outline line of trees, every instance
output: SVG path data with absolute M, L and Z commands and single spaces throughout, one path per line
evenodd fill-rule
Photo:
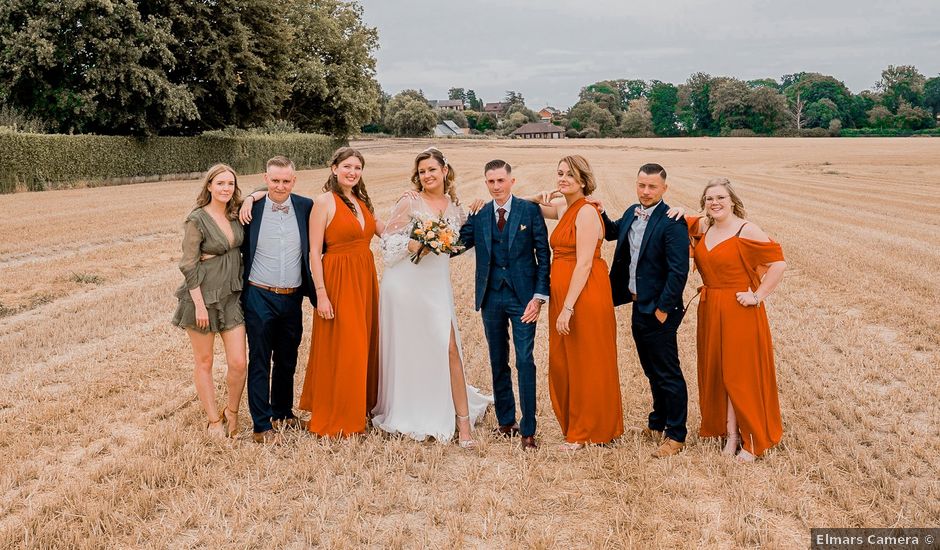
M 462 111 L 450 109 L 440 110 L 433 109 L 423 91 L 410 89 L 401 91 L 393 97 L 383 93 L 379 116 L 362 130 L 366 132 L 382 132 L 400 136 L 423 136 L 430 135 L 436 125 L 447 120 L 452 121 L 462 128 L 468 128 L 474 133 L 507 135 L 525 123 L 540 121 L 539 114 L 526 107 L 524 96 L 517 91 L 509 90 L 501 101 L 503 107 L 497 118 L 495 114 L 483 111 L 483 102 L 472 89 L 466 91 L 462 88 L 450 88 L 449 99 L 462 101 L 465 107 Z
M 362 23 L 362 9 L 357 3 L 334 0 L 220 0 L 192 2 L 169 0 L 110 0 L 106 2 L 61 2 L 49 0 L 6 0 L 0 3 L 0 110 L 4 117 L 24 120 L 53 132 L 131 135 L 191 135 L 220 128 L 280 127 L 345 136 L 356 132 L 379 113 L 380 89 L 376 81 L 374 53 L 378 46 L 378 31 Z
M 747 81 L 725 76 L 716 77 L 703 73 L 695 73 L 683 84 L 676 85 L 655 80 L 650 81 L 622 79 L 596 82 L 581 89 L 578 101 L 568 112 L 557 117 L 555 123 L 566 127 L 568 137 L 586 137 L 708 135 L 836 135 L 843 129 L 918 130 L 934 128 L 940 107 L 940 76 L 928 79 L 913 66 L 892 66 L 885 68 L 874 89 L 855 94 L 833 76 L 807 72 L 785 75 L 779 80 L 769 78 Z

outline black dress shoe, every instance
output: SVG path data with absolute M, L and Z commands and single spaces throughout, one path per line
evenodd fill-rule
M 508 426 L 500 425 L 492 430 L 494 435 L 507 438 L 511 438 L 519 433 L 519 428 L 517 424 Z
M 523 436 L 521 439 L 521 447 L 525 450 L 536 450 L 538 447 L 534 436 Z

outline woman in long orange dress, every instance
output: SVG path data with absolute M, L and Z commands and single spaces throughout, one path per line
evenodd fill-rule
M 384 224 L 374 218 L 372 205 L 362 180 L 363 156 L 356 150 L 346 147 L 335 151 L 330 163 L 332 173 L 324 187 L 325 192 L 316 198 L 310 220 L 311 271 L 317 294 L 317 308 L 313 323 L 310 353 L 299 408 L 312 412 L 307 430 L 322 436 L 348 436 L 365 431 L 368 413 L 375 404 L 378 378 L 378 284 L 373 256 L 369 245 L 372 237 L 381 233 Z
M 727 179 L 721 178 L 709 182 L 703 191 L 700 204 L 706 215 L 702 217 L 687 217 L 692 238 L 694 259 L 703 281 L 698 311 L 697 341 L 699 398 L 701 410 L 701 437 L 727 437 L 723 453 L 736 456 L 741 461 L 752 461 L 781 440 L 782 427 L 774 365 L 772 341 L 764 301 L 779 284 L 786 266 L 780 245 L 772 240 L 755 224 L 747 220 L 743 204 Z
M 623 434 L 623 418 L 617 357 L 616 324 L 607 264 L 600 256 L 604 225 L 595 206 L 584 201 L 596 187 L 595 179 L 587 160 L 578 155 L 564 157 L 558 164 L 557 191 L 538 197 L 545 218 L 560 219 L 550 238 L 553 255 L 550 274 L 549 330 L 549 389 L 553 408 L 565 437 L 564 450 L 579 450 L 589 443 L 608 443 Z

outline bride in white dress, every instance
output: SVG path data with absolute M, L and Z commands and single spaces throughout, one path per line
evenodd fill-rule
M 380 289 L 379 322 L 379 370 L 378 401 L 373 411 L 373 425 L 388 432 L 404 434 L 420 441 L 430 437 L 442 442 L 451 441 L 457 426 L 461 448 L 475 447 L 471 428 L 494 400 L 466 383 L 450 275 L 450 256 L 429 253 L 422 257 L 418 265 L 408 259 L 421 246 L 410 238 L 413 217 L 437 218 L 442 215 L 457 232 L 466 219 L 465 211 L 457 205 L 454 184 L 455 174 L 440 151 L 431 148 L 416 156 L 412 180 L 419 192 L 415 198 L 405 196 L 395 206 L 381 238 L 385 264 Z

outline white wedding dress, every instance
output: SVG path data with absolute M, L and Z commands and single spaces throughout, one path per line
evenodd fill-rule
M 438 218 L 421 197 L 413 199 L 405 197 L 395 205 L 382 237 L 382 247 L 385 266 L 380 287 L 379 320 L 379 376 L 377 404 L 373 410 L 373 425 L 388 432 L 403 434 L 418 440 L 433 438 L 441 442 L 449 442 L 455 433 L 456 421 L 451 388 L 448 350 L 452 326 L 458 348 L 460 344 L 450 273 L 450 256 L 428 253 L 417 265 L 410 261 L 407 249 L 413 218 Z M 467 389 L 470 420 L 474 425 L 494 400 L 468 384 Z M 450 202 L 443 216 L 457 232 L 467 218 L 463 209 Z

